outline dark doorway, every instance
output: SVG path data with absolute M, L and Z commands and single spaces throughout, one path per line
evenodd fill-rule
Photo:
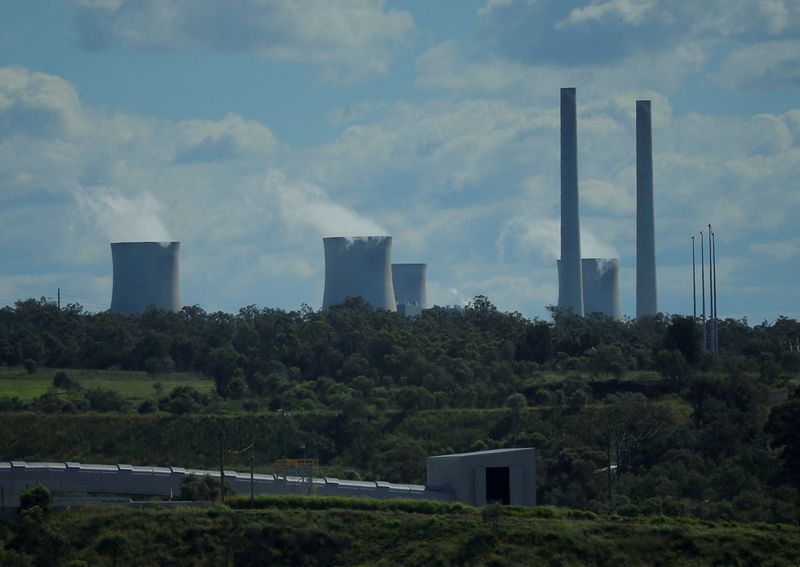
M 486 467 L 486 498 L 487 504 L 496 503 L 506 505 L 510 505 L 510 488 L 509 467 Z

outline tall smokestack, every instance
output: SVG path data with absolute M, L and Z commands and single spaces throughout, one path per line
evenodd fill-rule
M 637 100 L 636 105 L 636 183 L 637 187 L 636 242 L 636 317 L 657 315 L 658 310 L 657 303 L 655 246 L 652 147 L 651 100 Z
M 583 301 L 578 191 L 576 92 L 575 88 L 561 88 L 561 95 L 561 211 L 561 277 L 559 277 L 559 288 L 558 307 L 572 312 L 580 316 L 584 314 Z
M 427 264 L 421 264 L 405 263 L 403 264 L 392 264 L 392 277 L 395 299 L 398 304 L 407 304 L 416 305 L 423 309 L 427 309 L 426 286 L 426 280 Z
M 136 314 L 144 312 L 148 307 L 153 306 L 159 309 L 175 312 L 181 310 L 181 300 L 179 270 L 179 260 L 180 242 L 118 242 L 111 245 L 113 268 L 113 284 L 111 310 L 123 314 Z
M 396 311 L 395 299 L 392 281 L 391 258 L 392 236 L 367 236 L 363 237 L 333 237 L 323 238 L 325 257 L 325 285 L 322 309 L 327 309 L 334 305 L 341 303 L 348 297 L 362 297 L 365 302 L 379 309 Z

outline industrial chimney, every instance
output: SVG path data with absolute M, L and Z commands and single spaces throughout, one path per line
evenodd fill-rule
M 333 237 L 323 238 L 325 257 L 325 285 L 322 309 L 327 309 L 334 305 L 341 303 L 348 297 L 362 297 L 365 302 L 379 309 L 396 311 L 395 299 L 392 281 L 391 258 L 392 236 L 364 236 L 360 237 Z
M 593 313 L 601 313 L 616 320 L 621 320 L 622 316 L 619 289 L 619 277 L 620 261 L 616 258 L 584 258 L 581 263 L 582 267 L 582 286 L 584 311 L 586 315 Z M 557 263 L 560 282 L 562 278 L 562 263 L 559 259 Z
M 561 228 L 560 226 L 562 275 L 559 279 L 559 288 L 558 307 L 572 312 L 580 316 L 584 314 L 581 268 L 580 230 L 579 213 L 577 157 L 577 137 L 576 92 L 575 88 L 561 88 L 561 95 Z
M 636 100 L 636 188 L 637 201 L 636 216 L 636 317 L 656 315 L 658 311 L 657 304 L 655 248 L 653 172 L 652 149 L 651 100 Z
M 113 285 L 111 307 L 112 312 L 124 314 L 138 314 L 144 312 L 148 307 L 153 306 L 159 309 L 175 312 L 181 310 L 181 300 L 179 270 L 179 260 L 180 242 L 118 242 L 111 244 L 113 271 Z
M 398 305 L 416 305 L 423 309 L 427 309 L 426 286 L 426 282 L 427 264 L 403 263 L 405 264 L 392 264 L 392 276 L 395 298 Z

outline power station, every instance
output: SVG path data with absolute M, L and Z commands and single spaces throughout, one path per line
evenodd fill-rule
M 118 242 L 111 244 L 113 271 L 113 284 L 111 306 L 111 311 L 122 314 L 140 314 L 151 306 L 161 310 L 177 312 L 182 308 L 181 299 L 179 269 L 180 242 Z
M 378 309 L 396 311 L 395 295 L 392 280 L 391 256 L 392 236 L 357 236 L 355 237 L 323 237 L 325 260 L 325 282 L 322 309 L 328 309 L 334 305 L 341 303 L 348 297 L 361 297 L 367 303 Z
M 561 88 L 561 257 L 557 262 L 559 290 L 558 307 L 578 315 L 599 312 L 617 320 L 621 319 L 619 288 L 620 262 L 618 258 L 581 258 L 577 155 L 577 124 L 576 93 L 574 88 Z M 636 317 L 657 315 L 654 202 L 652 145 L 651 100 L 636 100 Z

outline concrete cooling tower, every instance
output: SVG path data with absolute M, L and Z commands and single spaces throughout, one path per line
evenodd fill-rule
M 563 277 L 559 277 L 559 286 L 558 307 L 582 316 L 584 312 L 582 286 L 579 209 L 578 192 L 577 145 L 576 88 L 561 88 L 561 225 L 560 229 L 561 259 L 563 266 Z
M 397 304 L 416 305 L 423 309 L 427 309 L 426 282 L 427 264 L 410 264 L 392 264 L 392 276 L 395 298 Z
M 582 286 L 584 313 L 588 315 L 592 313 L 601 313 L 618 321 L 622 318 L 619 288 L 620 262 L 617 258 L 606 259 L 602 258 L 584 258 L 581 263 L 582 269 Z M 563 277 L 562 272 L 562 262 L 558 260 L 559 283 Z
M 144 312 L 151 305 L 159 309 L 176 312 L 182 308 L 181 301 L 179 271 L 179 260 L 180 242 L 119 242 L 111 244 L 113 268 L 113 287 L 111 305 L 111 311 L 123 314 L 138 314 Z
M 620 274 L 620 261 L 616 258 L 583 258 L 582 263 L 584 309 L 585 314 L 600 313 L 617 320 L 622 318 L 619 288 Z
M 325 285 L 322 309 L 327 309 L 334 305 L 341 303 L 348 297 L 362 297 L 365 302 L 377 308 L 396 312 L 395 298 L 392 280 L 391 257 L 392 236 L 366 236 L 362 237 L 333 237 L 323 238 L 325 257 Z
M 657 315 L 657 303 L 655 246 L 652 141 L 651 110 L 651 100 L 637 100 L 636 105 L 636 189 L 637 198 L 636 215 L 636 317 Z

